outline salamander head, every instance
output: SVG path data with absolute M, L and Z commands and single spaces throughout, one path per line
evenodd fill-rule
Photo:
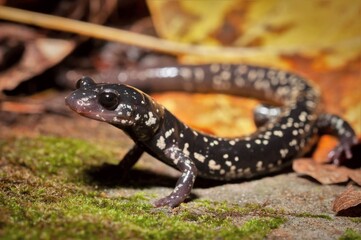
M 71 109 L 83 116 L 100 121 L 106 122 L 115 126 L 123 130 L 137 140 L 143 141 L 151 137 L 158 129 L 164 116 L 164 108 L 152 100 L 150 96 L 137 89 L 127 85 L 117 84 L 97 84 L 89 77 L 82 77 L 76 84 L 76 90 L 66 97 L 65 102 Z

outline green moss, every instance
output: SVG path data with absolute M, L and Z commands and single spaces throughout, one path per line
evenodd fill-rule
M 274 229 L 278 228 L 279 226 L 285 222 L 285 219 L 280 217 L 275 217 L 277 218 L 258 218 L 247 221 L 239 230 L 239 236 L 244 238 L 253 239 L 264 239 L 271 230 Z
M 339 239 L 342 240 L 361 240 L 361 233 L 359 232 L 357 232 L 351 229 L 347 229 L 344 233 Z
M 333 220 L 332 217 L 328 216 L 330 215 L 323 214 L 319 214 L 303 213 L 298 213 L 293 216 L 308 218 L 320 218 L 328 220 Z
M 0 231 L 0 236 L 5 239 L 100 239 L 125 238 L 148 239 L 181 239 L 200 238 L 204 239 L 225 238 L 230 239 L 251 238 L 260 238 L 276 227 L 275 221 L 281 224 L 278 217 L 268 216 L 251 216 L 252 208 L 227 204 L 226 202 L 218 203 L 207 201 L 198 201 L 183 205 L 176 212 L 165 208 L 156 209 L 150 203 L 149 197 L 141 193 L 130 197 L 105 198 L 101 192 L 84 180 L 86 176 L 83 171 L 91 166 L 116 160 L 113 154 L 109 151 L 80 140 L 51 137 L 41 137 L 32 139 L 28 138 L 18 139 L 0 144 L 1 160 L 4 164 L 0 171 L 0 202 L 1 206 Z M 262 231 L 254 226 L 262 225 Z M 245 215 L 249 221 L 244 220 Z
M 0 239 L 136 239 L 264 239 L 272 230 L 277 228 L 286 221 L 287 217 L 297 215 L 266 207 L 259 204 L 248 204 L 241 206 L 224 202 L 215 202 L 204 200 L 196 200 L 172 210 L 165 208 L 155 208 L 150 204 L 152 196 L 140 193 L 129 197 L 108 198 L 98 189 L 86 179 L 85 169 L 106 162 L 113 162 L 117 160 L 113 152 L 80 140 L 51 137 L 41 137 L 33 139 L 17 139 L 7 142 L 0 143 L 1 162 L 0 167 Z M 307 213 L 301 217 L 313 217 Z
M 0 198 L 5 207 L 10 210 L 12 216 L 5 225 L 2 232 L 3 236 L 12 239 L 43 239 L 66 238 L 83 238 L 87 239 L 100 238 L 130 238 L 153 239 L 210 239 L 217 238 L 238 239 L 245 238 L 260 239 L 284 222 L 278 218 L 257 218 L 249 220 L 239 227 L 234 223 L 234 219 L 205 212 L 197 215 L 186 209 L 173 213 L 153 208 L 143 196 L 135 196 L 128 198 L 121 198 L 113 199 L 103 198 L 94 193 L 82 194 L 77 193 L 67 196 L 52 202 L 35 201 L 31 204 L 23 198 L 9 198 L 2 194 Z
M 5 159 L 11 163 L 24 166 L 32 170 L 37 175 L 44 178 L 50 175 L 57 175 L 64 179 L 73 180 L 79 180 L 79 177 L 85 177 L 81 174 L 84 169 L 90 165 L 94 165 L 102 163 L 102 162 L 114 160 L 115 156 L 114 152 L 108 149 L 104 150 L 94 145 L 81 140 L 53 137 L 44 137 L 46 136 L 32 139 L 28 138 L 17 139 L 8 143 L 0 144 L 0 151 Z
M 361 223 L 361 217 L 354 217 L 349 219 L 352 220 L 350 221 L 357 223 Z

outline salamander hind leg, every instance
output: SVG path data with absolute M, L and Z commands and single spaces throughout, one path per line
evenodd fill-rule
M 258 128 L 262 126 L 268 122 L 270 120 L 280 115 L 280 108 L 267 104 L 259 104 L 253 111 L 254 123 Z
M 341 156 L 344 152 L 346 159 L 351 159 L 352 157 L 351 147 L 357 144 L 357 138 L 355 132 L 352 128 L 348 122 L 336 115 L 330 114 L 322 114 L 319 118 L 317 123 L 319 130 L 320 134 L 328 134 L 334 136 L 339 140 L 339 144 L 328 154 L 328 161 L 338 165 L 341 163 Z
M 174 189 L 171 194 L 166 197 L 159 199 L 153 204 L 157 207 L 166 206 L 175 207 L 181 204 L 189 195 L 193 187 L 194 182 L 197 175 L 197 169 L 191 159 L 183 153 L 180 149 L 176 147 L 170 148 L 165 150 L 165 155 L 173 161 L 173 162 L 182 173 L 181 177 L 178 180 Z

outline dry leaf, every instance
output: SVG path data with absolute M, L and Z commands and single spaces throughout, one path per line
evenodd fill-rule
M 350 178 L 353 179 L 359 180 L 359 177 L 357 177 L 361 175 L 361 169 L 350 169 L 342 166 L 338 166 L 330 164 L 323 164 L 317 163 L 311 159 L 307 159 L 303 158 L 304 159 L 298 159 L 293 162 L 293 170 L 298 173 L 307 175 L 312 177 L 318 181 L 323 184 L 329 184 L 342 183 L 348 181 Z M 360 181 L 355 181 L 356 183 L 360 184 Z
M 267 1 L 247 1 L 243 0 L 227 1 L 210 0 L 206 1 L 157 1 L 147 0 L 156 30 L 161 37 L 177 41 L 200 44 L 236 46 L 245 49 L 247 54 L 241 54 L 240 58 L 236 61 L 225 54 L 217 57 L 213 56 L 193 56 L 189 55 L 180 57 L 181 62 L 194 64 L 218 61 L 223 62 L 244 62 L 269 66 L 283 67 L 300 74 L 313 81 L 320 88 L 325 105 L 324 111 L 340 115 L 350 122 L 357 134 L 361 137 L 361 85 L 359 84 L 361 47 L 361 33 L 358 21 L 361 1 L 357 1 L 352 4 L 336 0 L 324 1 L 273 0 Z M 333 148 L 336 142 L 328 139 L 322 139 L 324 152 L 317 154 L 317 159 L 325 159 L 329 150 Z M 233 127 L 234 133 L 242 132 Z M 213 129 L 220 125 L 213 125 Z M 205 126 L 198 126 L 200 130 Z M 221 133 L 222 136 L 228 135 Z
M 26 113 L 31 114 L 35 114 L 44 112 L 45 108 L 44 106 L 40 104 L 28 103 L 20 103 L 7 101 L 4 101 L 0 102 L 0 110 L 6 112 Z
M 329 66 L 343 66 L 349 61 L 359 56 L 361 51 L 361 40 L 359 22 L 359 13 L 361 6 L 361 1 L 354 1 L 352 5 L 345 1 L 332 0 L 326 1 L 305 1 L 293 0 L 287 1 L 279 0 L 257 1 L 240 0 L 230 1 L 209 0 L 205 1 L 157 1 L 147 0 L 155 26 L 160 36 L 177 41 L 215 45 L 216 44 L 237 46 L 250 48 L 254 50 L 253 55 L 245 56 L 240 56 L 240 59 L 261 64 L 267 63 L 279 66 L 283 63 L 282 55 L 299 55 L 319 58 L 319 62 Z
M 47 36 L 42 36 L 34 29 L 19 25 L 5 24 L 0 24 L 0 41 L 12 39 L 18 42 L 21 42 L 25 49 L 20 60 L 15 64 L 0 73 L 0 91 L 5 90 L 12 90 L 20 83 L 44 72 L 44 71 L 57 64 L 73 51 L 77 44 L 86 38 L 73 36 L 69 40 L 52 38 L 47 38 Z M 117 0 L 107 0 L 105 1 L 97 0 L 95 1 L 76 1 L 69 3 L 60 1 L 59 4 L 54 4 L 55 8 L 48 9 L 52 14 L 64 16 L 70 18 L 83 19 L 95 23 L 101 24 L 108 19 L 109 15 L 116 10 Z M 40 3 L 35 1 L 27 4 L 32 5 L 32 9 L 36 9 Z M 59 33 L 64 38 L 68 34 Z M 55 33 L 50 33 L 52 37 Z M 33 18 L 36 18 L 35 13 Z M 0 62 L 1 64 L 1 55 Z
M 242 98 L 220 94 L 191 94 L 170 92 L 172 93 L 153 94 L 152 96 L 174 114 L 188 125 L 205 133 L 211 134 L 223 137 L 237 137 L 243 135 L 250 134 L 256 130 L 253 118 L 253 109 L 260 103 L 257 101 L 252 99 Z
M 0 73 L 0 91 L 5 90 L 12 90 L 21 82 L 41 73 L 50 67 L 53 66 L 59 62 L 73 50 L 75 46 L 75 42 L 70 40 L 65 40 L 45 38 L 40 37 L 36 32 L 29 28 L 22 26 L 2 24 L 0 30 L 0 39 L 13 38 L 18 41 L 23 42 L 25 49 L 21 58 L 18 63 L 5 70 Z
M 73 50 L 75 46 L 74 42 L 69 40 L 51 39 L 40 39 L 40 38 L 33 41 L 26 42 L 25 52 L 22 58 L 18 64 L 4 72 L 0 73 L 0 90 L 12 90 L 21 82 L 39 74 L 43 72 L 50 67 L 53 66 L 59 62 L 65 57 Z
M 355 190 L 352 186 L 350 186 L 334 200 L 332 210 L 337 213 L 344 213 L 341 215 L 356 216 L 360 216 L 361 210 L 361 191 L 359 190 L 360 191 Z
M 356 170 L 352 171 L 349 174 L 350 179 L 351 179 L 360 186 L 361 186 L 361 171 L 354 171 Z

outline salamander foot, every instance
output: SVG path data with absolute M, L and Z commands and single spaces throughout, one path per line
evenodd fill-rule
M 168 196 L 157 200 L 152 204 L 156 207 L 159 207 L 168 206 L 172 208 L 179 206 L 183 201 L 184 199 L 177 198 L 177 197 L 171 194 L 171 195 Z
M 357 143 L 357 138 L 355 137 L 353 138 L 349 138 L 341 141 L 334 149 L 329 152 L 328 157 L 328 162 L 331 162 L 336 165 L 341 165 L 342 161 L 342 155 L 344 152 L 346 160 L 347 159 L 351 159 L 352 158 L 352 154 L 351 150 L 352 146 L 356 145 Z

